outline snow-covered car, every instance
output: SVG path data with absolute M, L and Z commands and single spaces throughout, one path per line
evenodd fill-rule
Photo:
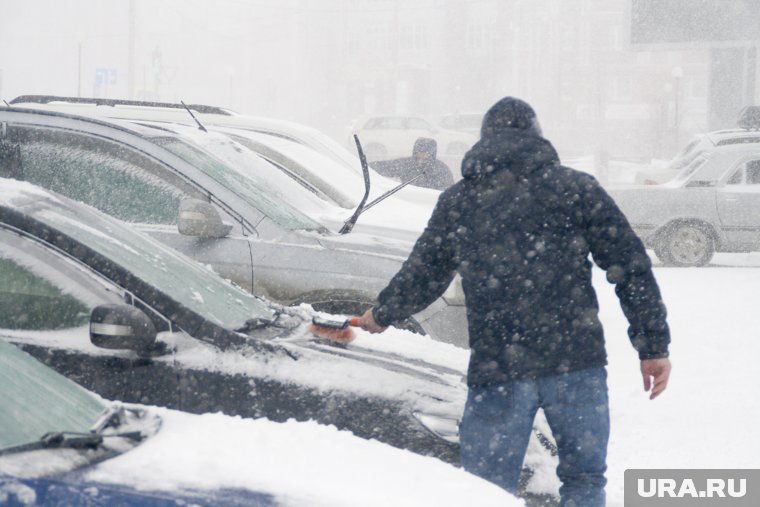
M 411 156 L 414 143 L 420 137 L 434 138 L 437 142 L 438 148 L 438 157 L 444 159 L 461 160 L 466 151 L 476 142 L 477 138 L 474 134 L 437 127 L 424 118 L 412 116 L 375 116 L 358 120 L 352 130 L 352 134 L 358 135 L 364 145 L 368 160 L 384 160 Z M 458 173 L 459 168 L 453 167 L 451 172 Z
M 205 105 L 190 104 L 162 103 L 113 99 L 64 97 L 59 96 L 25 95 L 9 101 L 13 107 L 42 109 L 92 117 L 156 121 L 197 127 L 196 119 L 208 129 L 227 130 L 248 141 L 246 146 L 266 157 L 293 177 L 308 185 L 331 202 L 350 210 L 357 208 L 364 192 L 364 179 L 353 139 L 348 149 L 318 130 L 298 123 L 270 118 L 238 114 L 228 109 Z M 388 197 L 383 207 L 393 209 L 406 218 L 394 225 L 406 231 L 413 226 L 416 236 L 422 230 L 417 217 L 426 222 L 437 200 L 439 192 L 411 185 L 405 187 Z M 370 168 L 371 189 L 370 201 L 394 189 L 398 183 L 382 176 Z M 373 212 L 363 219 L 358 226 L 377 225 Z M 258 149 L 263 145 L 267 146 L 263 152 Z
M 277 421 L 311 419 L 394 445 L 453 462 L 457 460 L 457 425 L 465 399 L 466 351 L 419 336 L 428 344 L 426 352 L 411 354 L 403 348 L 389 348 L 380 340 L 337 346 L 333 342 L 316 340 L 306 327 L 314 313 L 308 308 L 281 307 L 237 288 L 203 266 L 127 225 L 90 207 L 24 182 L 0 179 L 0 335 L 49 366 L 108 399 L 165 406 L 195 413 L 221 411 L 227 414 L 267 418 Z
M 610 193 L 627 217 L 634 229 L 648 247 L 653 249 L 660 260 L 669 265 L 684 266 L 700 266 L 708 264 L 715 252 L 744 252 L 760 250 L 760 143 L 731 143 L 718 146 L 711 150 L 699 152 L 674 180 L 661 185 L 611 189 Z
M 108 402 L 60 375 L 11 344 L 0 340 L 0 504 L 7 506 L 172 507 L 184 505 L 203 507 L 265 507 L 283 505 L 438 505 L 457 506 L 474 502 L 478 505 L 523 505 L 518 500 L 494 485 L 437 460 L 411 454 L 322 425 L 296 422 L 275 423 L 266 419 L 250 420 L 217 414 L 191 415 L 166 409 Z
M 484 114 L 475 112 L 464 112 L 462 113 L 452 113 L 443 116 L 439 122 L 439 126 L 445 129 L 458 131 L 468 133 L 479 137 Z
M 0 175 L 28 181 L 87 203 L 120 219 L 137 224 L 144 231 L 202 263 L 211 265 L 216 272 L 250 291 L 283 304 L 311 303 L 317 309 L 337 313 L 358 313 L 367 308 L 403 263 L 413 243 L 394 237 L 360 234 L 340 234 L 335 230 L 342 222 L 336 215 L 336 209 L 270 163 L 227 136 L 178 125 L 89 118 L 54 112 L 0 107 L 6 149 L 0 152 Z M 467 347 L 467 328 L 461 284 L 458 280 L 433 305 L 414 316 L 408 325 L 441 340 Z
M 665 183 L 672 180 L 700 154 L 704 152 L 710 152 L 721 146 L 740 144 L 760 144 L 760 107 L 747 107 L 740 114 L 737 123 L 738 128 L 732 129 L 720 130 L 697 136 L 693 139 L 671 160 L 661 167 L 655 167 L 638 170 L 634 178 L 634 183 L 652 185 Z
M 288 140 L 269 135 L 225 127 L 209 127 L 210 132 L 201 132 L 195 127 L 159 122 L 140 122 L 144 125 L 150 125 L 174 132 L 186 139 L 190 139 L 231 166 L 244 170 L 253 178 L 261 180 L 271 188 L 279 190 L 282 198 L 333 232 L 339 232 L 360 203 L 347 197 L 347 188 L 355 187 L 351 195 L 363 196 L 365 192 L 364 179 L 355 179 L 353 173 L 311 149 Z M 381 194 L 382 188 L 371 182 L 369 196 L 352 231 L 406 244 L 408 249 L 424 230 L 433 208 L 426 202 L 416 202 L 386 198 Z M 270 163 L 269 171 L 263 171 L 250 161 L 251 157 L 247 150 Z M 272 171 L 271 167 L 277 168 L 280 172 Z

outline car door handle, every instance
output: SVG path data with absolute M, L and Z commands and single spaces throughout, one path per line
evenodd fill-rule
M 724 198 L 724 201 L 727 202 L 736 202 L 739 200 L 736 198 Z

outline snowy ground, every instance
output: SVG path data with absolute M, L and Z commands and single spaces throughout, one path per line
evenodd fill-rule
M 667 306 L 672 335 L 671 358 L 673 370 L 668 390 L 659 398 L 651 402 L 643 393 L 637 359 L 625 335 L 627 324 L 610 285 L 604 280 L 602 271 L 595 272 L 595 283 L 600 300 L 602 320 L 606 328 L 612 427 L 608 464 L 608 506 L 623 506 L 623 472 L 630 468 L 756 468 L 760 462 L 760 438 L 755 428 L 760 415 L 760 397 L 756 394 L 760 383 L 760 370 L 757 363 L 760 352 L 760 269 L 760 254 L 718 254 L 709 268 L 656 268 L 655 272 Z

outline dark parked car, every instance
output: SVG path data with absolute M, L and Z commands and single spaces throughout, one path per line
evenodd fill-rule
M 404 357 L 404 350 L 382 352 L 353 344 L 342 347 L 314 340 L 304 325 L 312 316 L 306 310 L 278 306 L 229 284 L 210 270 L 136 230 L 92 208 L 24 182 L 0 178 L 0 335 L 67 377 L 109 399 L 166 406 L 196 413 L 215 411 L 253 417 L 264 416 L 275 421 L 311 419 L 397 446 L 451 461 L 457 461 L 457 424 L 465 397 L 464 371 L 430 357 L 430 361 Z
M 99 482 L 85 477 L 86 472 L 97 471 L 100 464 L 119 457 L 159 432 L 172 433 L 161 429 L 161 419 L 155 414 L 141 408 L 111 405 L 45 366 L 13 345 L 0 340 L 0 408 L 3 414 L 0 418 L 0 504 L 11 507 L 33 505 L 62 506 L 86 505 L 91 507 L 130 506 L 168 507 L 185 504 L 203 506 L 277 506 L 273 495 L 244 488 L 233 490 L 179 491 L 148 491 L 125 485 Z M 139 463 L 148 468 L 151 463 Z
M 453 467 L 443 467 L 434 460 L 425 459 L 316 424 L 290 421 L 282 425 L 265 419 L 253 420 L 216 414 L 192 415 L 168 409 L 106 401 L 59 374 L 10 343 L 0 340 L 0 504 L 6 507 L 46 506 L 51 507 L 263 507 L 289 505 L 355 505 L 379 497 L 392 506 L 419 502 L 454 506 L 474 497 L 479 505 L 501 506 L 513 504 L 514 497 L 495 486 Z M 359 467 L 362 475 L 351 478 L 351 488 L 328 487 L 353 467 Z M 314 489 L 314 483 L 329 486 Z M 330 448 L 331 456 L 322 454 Z

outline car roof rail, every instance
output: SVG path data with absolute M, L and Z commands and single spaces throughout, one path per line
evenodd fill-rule
M 48 104 L 54 102 L 59 102 L 79 104 L 93 104 L 97 106 L 124 106 L 155 107 L 179 109 L 186 109 L 182 104 L 118 99 L 55 96 L 49 95 L 22 95 L 11 100 L 10 104 L 32 103 L 39 104 Z M 218 107 L 199 104 L 189 104 L 188 107 L 200 113 L 231 116 L 234 114 L 226 109 Z
M 749 130 L 760 130 L 760 106 L 746 106 L 740 111 L 736 126 Z
M 736 138 L 732 138 L 719 141 L 716 144 L 716 146 L 734 145 L 741 144 L 749 144 L 760 143 L 760 134 L 759 136 Z

